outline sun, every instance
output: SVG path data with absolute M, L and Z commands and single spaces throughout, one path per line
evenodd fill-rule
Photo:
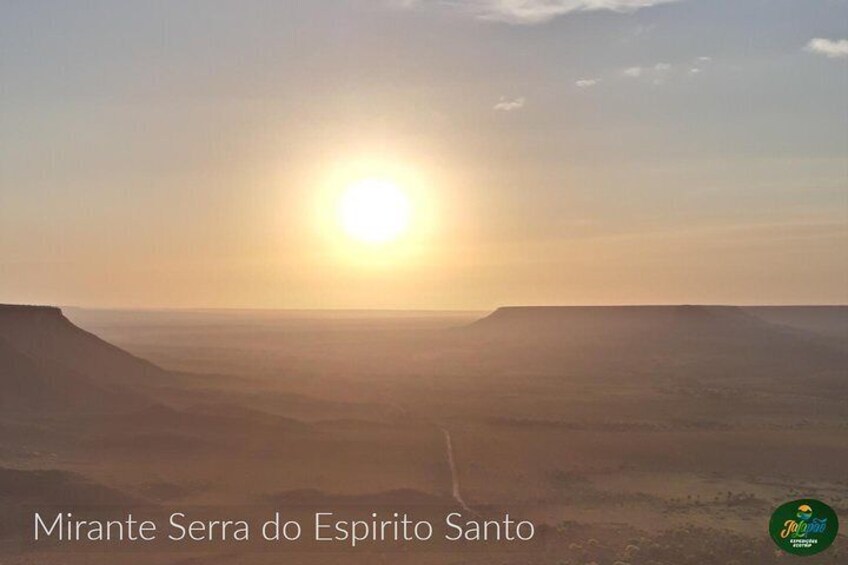
M 409 228 L 412 212 L 411 202 L 407 194 L 395 183 L 389 180 L 378 178 L 364 178 L 356 181 L 348 185 L 340 196 L 337 209 L 339 222 L 345 233 L 354 240 L 368 244 L 383 244 L 399 239 Z

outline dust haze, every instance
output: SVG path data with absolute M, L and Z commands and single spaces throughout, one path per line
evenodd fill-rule
M 689 306 L 604 307 L 503 307 L 493 312 L 295 311 L 117 311 L 7 305 L 0 310 L 0 563 L 11 564 L 56 562 L 73 563 L 278 563 L 285 558 L 300 563 L 636 564 L 776 563 L 782 561 L 767 533 L 768 516 L 779 503 L 806 495 L 827 500 L 839 514 L 848 514 L 848 380 L 848 308 Z M 535 539 L 525 544 L 366 544 L 361 548 L 301 546 L 294 553 L 224 542 L 173 550 L 137 551 L 110 544 L 92 549 L 30 544 L 32 509 L 103 513 L 113 511 L 210 513 L 252 518 L 281 509 L 304 513 L 320 509 L 356 514 L 403 511 L 438 522 L 450 511 L 481 520 L 509 515 L 535 523 Z M 831 550 L 806 562 L 835 563 L 847 552 L 843 534 Z

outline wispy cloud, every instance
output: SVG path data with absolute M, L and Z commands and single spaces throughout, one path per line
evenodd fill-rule
M 817 54 L 825 56 L 829 58 L 848 58 L 848 39 L 833 40 L 822 38 L 814 38 L 807 43 L 804 50 Z
M 687 72 L 688 76 L 695 76 L 701 74 L 704 70 L 704 68 L 708 67 L 712 62 L 712 57 L 708 56 L 698 56 L 694 62 Z
M 481 19 L 517 24 L 537 24 L 546 22 L 558 17 L 577 12 L 598 11 L 602 10 L 627 13 L 661 4 L 677 2 L 682 0 L 393 0 L 396 5 L 407 7 L 435 5 L 440 7 L 445 6 L 465 12 Z
M 494 110 L 505 111 L 512 111 L 520 109 L 525 105 L 526 100 L 524 97 L 520 97 L 509 99 L 502 96 L 500 99 L 493 107 Z
M 599 81 L 599 79 L 580 79 L 575 82 L 575 85 L 580 88 L 590 88 L 596 85 Z
M 628 67 L 621 70 L 619 75 L 627 78 L 638 79 L 651 82 L 655 85 L 660 85 L 666 82 L 680 76 L 686 72 L 693 75 L 702 72 L 703 68 L 697 63 L 707 63 L 712 60 L 708 57 L 698 57 L 694 63 L 679 63 L 675 65 L 664 62 L 660 62 L 650 65 Z

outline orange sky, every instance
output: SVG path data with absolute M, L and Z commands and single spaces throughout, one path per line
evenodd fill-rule
M 509 12 L 505 5 L 480 1 L 467 10 L 385 2 L 282 3 L 250 11 L 227 4 L 46 6 L 23 3 L 0 6 L 0 41 L 3 114 L 0 129 L 0 301 L 105 307 L 199 307 L 485 309 L 505 304 L 757 303 L 848 303 L 848 110 L 844 103 L 848 76 L 839 41 L 847 7 L 827 2 L 780 2 L 720 9 L 711 2 L 647 2 L 643 9 L 626 14 L 610 11 Z M 411 197 L 412 222 L 400 241 L 376 247 L 359 244 L 341 234 L 336 206 L 339 190 L 365 176 L 392 178 Z M 787 30 L 786 13 L 798 24 Z

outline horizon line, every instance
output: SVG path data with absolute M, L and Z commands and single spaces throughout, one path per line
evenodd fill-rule
M 786 308 L 799 307 L 814 308 L 818 307 L 825 308 L 848 307 L 848 303 L 802 303 L 798 302 L 786 303 L 707 303 L 685 302 L 647 303 L 602 303 L 580 304 L 548 303 L 509 303 L 491 307 L 469 308 L 429 308 L 371 307 L 267 307 L 255 306 L 247 307 L 181 306 L 177 307 L 163 306 L 85 306 L 65 304 L 44 304 L 0 303 L 0 306 L 5 305 L 54 307 L 66 309 L 97 311 L 158 312 L 278 312 L 285 313 L 312 312 L 343 312 L 354 313 L 358 312 L 389 313 L 414 312 L 429 313 L 470 313 L 493 312 L 502 308 L 616 308 L 639 307 L 669 307 L 690 306 L 713 307 L 766 308 Z

